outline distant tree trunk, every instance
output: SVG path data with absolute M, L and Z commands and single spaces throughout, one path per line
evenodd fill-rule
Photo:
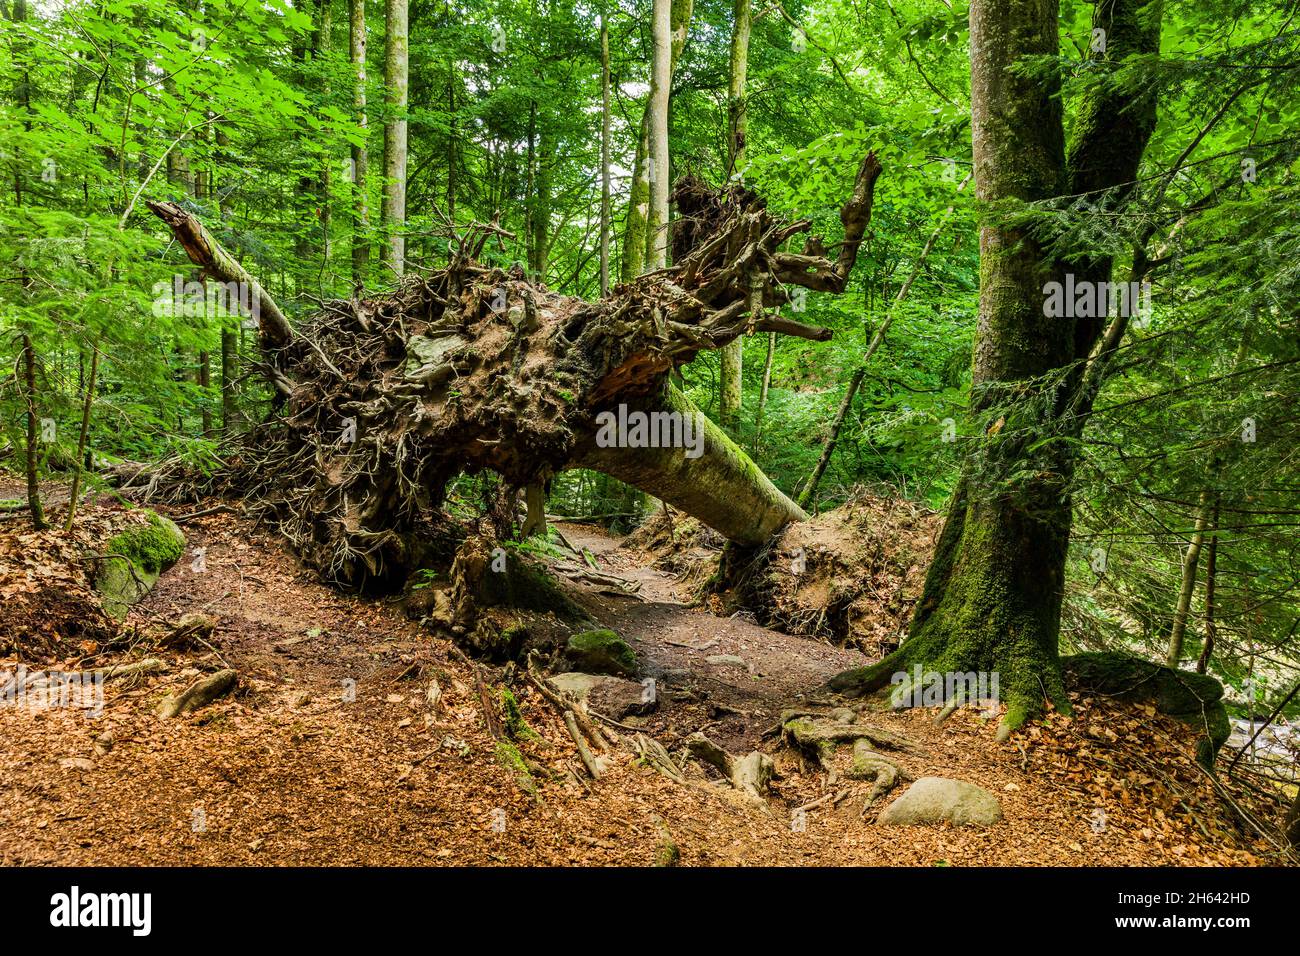
M 332 220 L 331 187 L 332 172 L 330 164 L 336 160 L 326 154 L 321 160 L 316 191 L 319 205 L 317 216 L 320 227 L 320 245 L 323 273 L 328 274 L 332 248 L 331 235 Z M 332 41 L 332 0 L 320 0 L 319 14 L 315 44 L 317 58 L 329 55 Z M 328 102 L 331 96 L 331 87 L 327 77 L 322 82 L 322 96 Z
M 670 170 L 669 162 L 668 119 L 672 74 L 672 14 L 673 0 L 653 0 L 653 58 L 648 108 L 649 116 L 650 207 L 647 222 L 647 240 L 649 244 L 647 266 L 650 271 L 664 268 L 667 263 L 669 240 L 667 227 L 669 214 Z
M 530 220 L 531 234 L 529 245 L 530 260 L 529 267 L 532 274 L 539 281 L 545 281 L 545 275 L 549 266 L 549 255 L 551 243 L 552 182 L 555 153 L 555 136 L 548 123 L 543 120 L 539 125 L 541 130 L 538 139 L 532 215 Z
M 77 449 L 70 492 L 68 512 L 65 525 L 66 531 L 72 529 L 78 505 L 87 445 L 97 376 L 99 354 L 98 339 L 92 344 L 90 369 L 84 387 L 82 412 Z
M 1181 659 L 1186 627 L 1198 572 L 1199 560 L 1212 505 L 1210 492 L 1202 492 L 1198 508 L 1193 534 L 1183 561 L 1180 590 L 1173 617 L 1166 660 L 1167 667 L 1177 668 Z
M 408 107 L 408 0 L 385 0 L 385 55 L 384 84 L 386 93 L 384 139 L 384 181 L 381 217 L 385 240 L 382 261 L 393 272 L 385 281 L 404 275 L 405 251 L 406 183 L 408 151 L 406 111 Z
M 602 108 L 601 141 L 601 197 L 600 220 L 600 293 L 602 297 L 608 295 L 610 287 L 610 229 L 611 195 L 610 166 L 610 128 L 611 124 L 610 101 L 610 58 L 607 13 L 602 11 L 600 29 Z
M 24 394 L 26 409 L 26 479 L 29 507 L 34 528 L 39 531 L 48 528 L 41 501 L 37 471 L 37 460 L 38 422 L 37 415 L 35 365 L 35 353 L 31 337 L 24 333 L 21 338 L 24 370 Z
M 448 61 L 448 108 L 449 126 L 447 156 L 447 178 L 446 201 L 448 219 L 454 223 L 456 216 L 457 172 L 457 136 L 455 84 L 455 61 Z
M 221 329 L 221 389 L 222 411 L 222 436 L 229 438 L 236 432 L 238 414 L 237 408 L 238 350 L 238 332 L 228 325 Z
M 1196 669 L 1198 673 L 1205 674 L 1213 654 L 1217 637 L 1217 628 L 1215 603 L 1216 599 L 1217 573 L 1218 528 L 1220 501 L 1216 493 L 1210 528 L 1210 541 L 1207 554 L 1205 606 L 1205 639 L 1202 650 L 1199 656 Z
M 728 177 L 737 175 L 746 161 L 746 131 L 747 127 L 746 82 L 748 55 L 751 29 L 750 12 L 750 0 L 733 0 L 734 23 L 730 52 L 730 76 L 728 98 Z M 720 418 L 725 427 L 735 429 L 742 411 L 743 336 L 722 349 L 720 353 Z
M 753 450 L 757 455 L 761 442 L 763 417 L 769 393 L 774 355 L 776 343 L 776 334 L 769 332 L 760 392 L 755 419 L 755 431 L 753 443 Z
M 625 283 L 646 271 L 653 235 L 649 230 L 652 198 L 652 183 L 655 173 L 651 152 L 650 140 L 653 95 L 647 101 L 642 113 L 633 168 L 633 175 L 629 196 L 628 212 L 626 217 L 620 273 L 621 281 Z M 673 0 L 671 11 L 672 44 L 669 71 L 670 80 L 685 42 L 693 9 L 693 0 Z
M 367 38 L 365 15 L 365 0 L 350 0 L 349 8 L 350 14 L 349 55 L 353 73 L 353 103 L 354 119 L 362 133 L 361 141 L 351 146 L 353 190 L 353 225 L 351 245 L 352 279 L 354 287 L 364 287 L 369 267 L 369 212 L 367 188 L 368 166 L 366 90 Z
M 199 351 L 196 381 L 202 395 L 201 413 L 202 431 L 205 436 L 210 435 L 213 428 L 213 423 L 211 407 L 209 403 L 209 392 L 211 384 L 211 362 L 210 353 L 206 350 Z
M 625 221 L 623 249 L 621 259 L 620 278 L 623 283 L 629 282 L 644 271 L 647 244 L 646 233 L 651 197 L 650 181 L 651 177 L 649 151 L 649 103 L 642 115 L 634 160 L 632 180 L 629 193 L 629 204 Z

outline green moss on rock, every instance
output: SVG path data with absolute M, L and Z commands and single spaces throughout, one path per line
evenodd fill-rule
M 639 675 L 639 663 L 631 647 L 615 631 L 604 629 L 577 632 L 568 639 L 565 650 L 566 659 L 578 670 L 589 673 L 619 675 L 634 678 Z
M 1063 670 L 1072 686 L 1082 691 L 1100 694 L 1131 702 L 1151 702 L 1160 713 L 1173 717 L 1202 731 L 1204 735 L 1198 744 L 1197 757 L 1204 767 L 1211 768 L 1215 756 L 1230 734 L 1228 715 L 1222 699 L 1223 689 L 1219 681 L 1209 676 L 1170 668 L 1129 654 L 1106 652 L 1090 652 L 1062 659 Z
M 143 598 L 152 588 L 162 573 L 176 563 L 185 551 L 186 537 L 173 521 L 149 511 L 147 524 L 131 528 L 114 537 L 106 547 L 107 558 L 101 560 L 94 584 L 106 612 L 118 620 L 122 620 L 130 606 Z

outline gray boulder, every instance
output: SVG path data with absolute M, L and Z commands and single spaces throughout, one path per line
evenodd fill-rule
M 919 779 L 882 812 L 877 822 L 886 825 L 908 825 L 944 822 L 960 825 L 989 826 L 1003 819 L 999 801 L 992 793 L 972 784 L 941 777 L 924 777 Z

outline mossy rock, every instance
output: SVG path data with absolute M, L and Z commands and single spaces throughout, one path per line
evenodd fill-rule
M 639 675 L 639 663 L 631 647 L 613 630 L 601 629 L 575 633 L 568 639 L 565 650 L 565 657 L 578 670 L 588 673 L 618 675 L 635 678 Z
M 1222 700 L 1223 688 L 1219 681 L 1209 676 L 1170 668 L 1132 655 L 1114 652 L 1089 652 L 1062 659 L 1062 668 L 1069 684 L 1080 691 L 1100 694 L 1131 702 L 1151 702 L 1159 712 L 1188 724 L 1204 733 L 1197 747 L 1197 759 L 1203 766 L 1210 768 L 1219 749 L 1229 737 L 1230 727 L 1227 712 Z
M 147 524 L 129 529 L 112 538 L 105 551 L 110 556 L 101 560 L 94 584 L 106 612 L 119 621 L 125 618 L 128 608 L 147 595 L 163 572 L 175 564 L 185 551 L 186 537 L 173 521 L 150 511 Z

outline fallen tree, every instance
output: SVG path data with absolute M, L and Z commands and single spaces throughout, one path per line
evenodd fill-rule
M 298 329 L 192 214 L 171 203 L 149 203 L 150 210 L 168 225 L 192 261 L 217 281 L 249 283 L 254 293 L 265 376 L 279 397 L 276 410 L 229 460 L 226 476 L 249 503 L 248 512 L 270 518 L 304 559 L 330 580 L 351 586 L 398 583 L 428 558 L 446 487 L 459 474 L 492 470 L 536 503 L 549 479 L 565 468 L 588 467 L 616 476 L 699 518 L 739 545 L 758 545 L 804 512 L 772 484 L 743 451 L 668 384 L 668 373 L 703 350 L 720 348 L 748 331 L 768 331 L 822 341 L 832 333 L 766 311 L 789 300 L 787 285 L 840 294 L 844 290 L 871 215 L 874 184 L 882 168 L 870 153 L 857 169 L 852 195 L 840 213 L 844 234 L 833 259 L 818 236 L 808 237 L 801 253 L 780 252 L 790 238 L 811 229 L 810 220 L 786 222 L 770 214 L 759 197 L 738 185 L 716 191 L 691 178 L 679 182 L 673 197 L 680 214 L 673 233 L 674 265 L 623 284 L 597 303 L 562 295 L 526 278 L 521 268 L 503 269 L 480 262 L 487 243 L 507 235 L 495 224 L 475 224 L 454 239 L 448 268 L 403 279 L 396 291 L 372 298 L 331 301 Z M 622 405 L 634 411 L 691 418 L 700 451 L 598 442 L 597 417 Z

